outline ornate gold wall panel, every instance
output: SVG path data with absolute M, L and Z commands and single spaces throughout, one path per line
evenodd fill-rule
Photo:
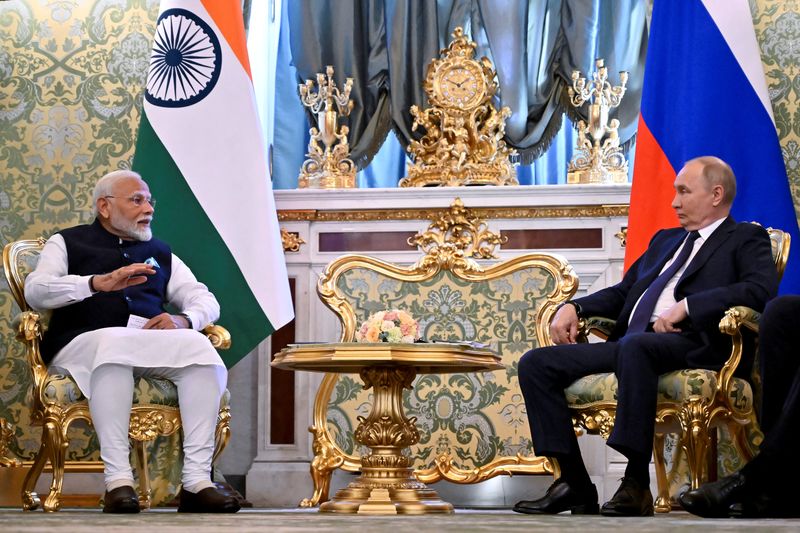
M 435 218 L 450 208 L 424 208 L 420 209 L 382 209 L 344 210 L 278 210 L 278 221 L 309 221 L 313 222 L 374 221 L 427 220 Z M 484 220 L 498 219 L 574 218 L 591 218 L 628 216 L 628 205 L 567 205 L 565 206 L 539 207 L 470 207 L 471 211 Z

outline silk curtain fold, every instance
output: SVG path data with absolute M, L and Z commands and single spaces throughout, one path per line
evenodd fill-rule
M 618 83 L 618 70 L 629 71 L 628 92 L 613 116 L 620 120 L 620 141 L 627 142 L 634 136 L 639 108 L 647 37 L 645 0 L 527 0 L 440 0 L 436 2 L 413 0 L 314 0 L 288 3 L 288 29 L 290 34 L 291 60 L 298 81 L 312 79 L 328 65 L 334 66 L 337 84 L 342 85 L 346 76 L 355 79 L 351 96 L 356 104 L 349 117 L 351 156 L 359 168 L 366 167 L 392 129 L 404 149 L 420 132 L 411 133 L 410 105 L 429 106 L 422 87 L 428 63 L 450 40 L 453 29 L 461 25 L 478 46 L 476 56 L 487 56 L 494 63 L 500 86 L 497 105 L 510 107 L 513 115 L 507 120 L 505 142 L 518 150 L 522 163 L 529 163 L 544 153 L 560 128 L 565 111 L 573 120 L 586 119 L 584 111 L 569 107 L 567 91 L 573 69 L 588 77 L 595 69 L 594 58 L 604 57 L 612 85 Z

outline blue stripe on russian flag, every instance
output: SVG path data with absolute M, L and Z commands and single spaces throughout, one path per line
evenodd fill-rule
M 707 10 L 699 0 L 655 2 L 649 43 L 647 72 L 641 112 L 651 131 L 675 169 L 680 169 L 686 160 L 703 155 L 716 155 L 729 163 L 737 177 L 738 194 L 731 213 L 739 221 L 753 221 L 790 232 L 793 242 L 793 249 L 781 287 L 781 293 L 800 293 L 800 258 L 797 249 L 800 244 L 800 236 L 786 171 L 775 127 L 771 119 Z M 752 19 L 741 21 L 752 26 Z

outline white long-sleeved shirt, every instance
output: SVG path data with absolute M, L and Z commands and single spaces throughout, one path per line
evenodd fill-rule
M 693 243 L 693 248 L 688 258 L 684 264 L 673 276 L 664 288 L 657 301 L 653 312 L 650 319 L 651 322 L 655 322 L 660 316 L 660 315 L 673 306 L 676 302 L 674 294 L 675 288 L 683 273 L 699 251 L 701 247 L 716 229 L 724 222 L 727 217 L 723 217 L 713 222 L 707 226 L 698 230 L 699 236 Z M 660 272 L 662 272 L 670 266 L 686 244 L 685 240 L 662 268 Z M 631 319 L 633 316 L 636 308 L 644 295 L 643 292 L 631 312 Z M 691 316 L 687 300 L 684 300 L 684 304 L 687 315 Z
M 93 296 L 89 283 L 91 276 L 72 275 L 68 274 L 68 256 L 65 242 L 61 234 L 54 234 L 46 243 L 40 255 L 36 269 L 25 280 L 24 288 L 26 301 L 35 309 L 40 310 L 59 308 L 88 299 Z M 220 308 L 217 300 L 204 284 L 198 281 L 185 263 L 172 253 L 172 266 L 166 294 L 168 303 L 188 316 L 194 329 L 199 330 L 219 318 Z

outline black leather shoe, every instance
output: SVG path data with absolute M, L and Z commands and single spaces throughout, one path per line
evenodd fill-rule
M 516 512 L 530 514 L 556 514 L 569 510 L 573 514 L 598 514 L 598 498 L 595 486 L 592 484 L 581 492 L 575 489 L 561 479 L 557 479 L 548 489 L 545 496 L 537 500 L 529 501 L 520 501 L 512 508 Z
M 735 473 L 713 482 L 705 484 L 697 489 L 687 491 L 680 495 L 678 499 L 684 510 L 696 515 L 707 518 L 725 518 L 729 516 L 729 509 L 731 505 L 743 501 L 745 492 L 746 479 L 739 471 Z
M 139 513 L 140 511 L 138 496 L 132 486 L 125 485 L 105 493 L 103 500 L 104 503 L 103 508 L 103 513 Z
M 736 518 L 796 518 L 800 517 L 800 511 L 790 495 L 774 496 L 762 492 L 754 495 L 749 494 L 742 501 L 732 504 L 728 510 L 728 516 Z
M 620 486 L 612 498 L 601 507 L 600 514 L 606 516 L 652 516 L 654 512 L 653 498 L 648 486 L 644 487 L 637 481 L 630 477 L 623 477 Z
M 182 488 L 179 495 L 179 503 L 178 512 L 207 513 L 234 513 L 240 511 L 240 505 L 234 496 L 227 492 L 223 492 L 214 487 L 208 487 L 196 493 L 190 492 Z

